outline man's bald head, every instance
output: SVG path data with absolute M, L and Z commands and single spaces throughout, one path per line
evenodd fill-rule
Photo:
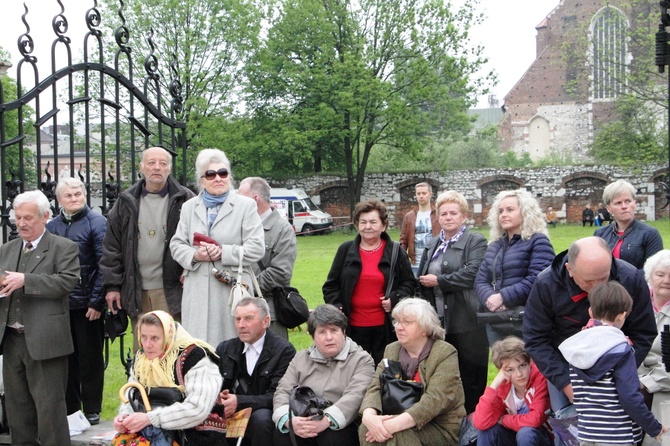
M 158 192 L 164 188 L 171 170 L 171 154 L 163 148 L 159 147 L 150 147 L 143 152 L 140 164 L 140 170 L 146 181 L 145 186 L 149 192 Z
M 612 260 L 611 250 L 603 238 L 593 236 L 577 240 L 570 247 L 568 251 L 568 260 L 566 263 L 566 267 L 570 276 L 583 291 L 588 292 L 595 286 L 609 280 Z

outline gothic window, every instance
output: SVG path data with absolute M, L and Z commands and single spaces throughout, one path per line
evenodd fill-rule
M 626 16 L 616 8 L 608 6 L 601 9 L 594 17 L 591 24 L 592 62 L 593 71 L 592 76 L 593 99 L 611 99 L 615 98 L 624 91 L 627 60 L 627 47 L 626 36 L 628 25 Z

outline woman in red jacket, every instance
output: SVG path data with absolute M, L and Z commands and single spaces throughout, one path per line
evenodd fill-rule
M 524 348 L 523 341 L 517 337 L 511 336 L 495 343 L 492 347 L 492 361 L 499 371 L 480 399 L 473 416 L 473 424 L 479 431 L 477 446 L 503 446 L 513 444 L 520 446 L 549 446 L 553 444 L 552 436 L 547 428 L 547 416 L 544 412 L 550 408 L 550 400 L 546 380 L 533 363 Z

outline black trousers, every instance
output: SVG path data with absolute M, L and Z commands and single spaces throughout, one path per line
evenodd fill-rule
M 70 324 L 74 347 L 74 352 L 68 356 L 68 378 L 66 395 L 67 413 L 71 414 L 81 409 L 85 413 L 101 413 L 104 382 L 104 359 L 103 354 L 104 332 L 104 321 L 103 317 L 90 322 L 85 316 L 88 309 L 72 309 L 70 313 Z
M 468 414 L 474 412 L 476 406 L 487 385 L 488 373 L 488 368 L 489 346 L 486 331 L 484 325 L 479 325 L 473 330 L 461 333 L 447 334 L 445 337 L 445 341 L 454 346 L 458 352 L 459 369 L 465 396 L 465 409 Z
M 381 326 L 362 327 L 350 326 L 348 330 L 349 337 L 371 355 L 374 361 L 375 366 L 382 360 L 385 348 L 387 344 L 386 325 L 379 325 Z

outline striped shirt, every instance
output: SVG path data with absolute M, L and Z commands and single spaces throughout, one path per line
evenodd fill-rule
M 639 425 L 632 420 L 622 407 L 613 377 L 614 369 L 609 370 L 602 378 L 590 384 L 582 380 L 571 365 L 570 370 L 570 377 L 574 394 L 574 403 L 578 413 L 578 424 L 579 440 L 584 441 L 604 443 L 623 444 L 638 443 L 642 438 L 642 431 Z

